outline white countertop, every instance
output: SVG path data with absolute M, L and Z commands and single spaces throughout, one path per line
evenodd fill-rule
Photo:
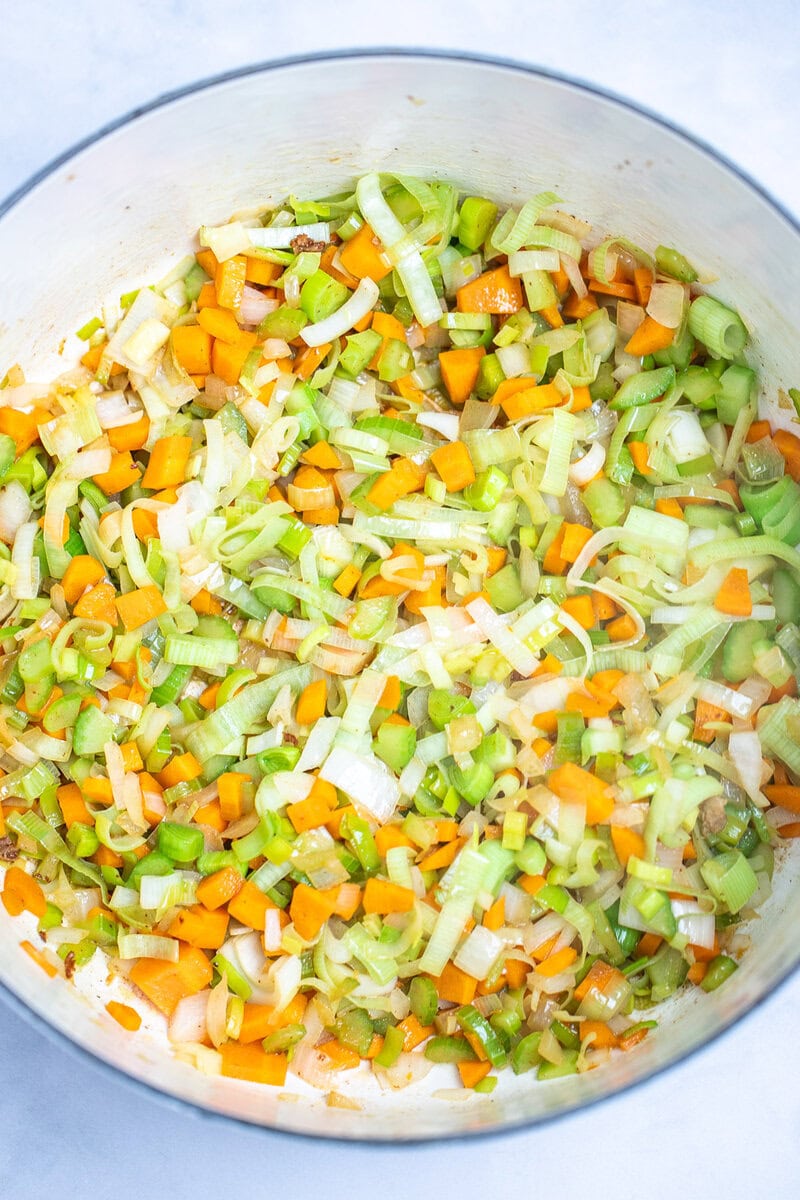
M 738 1028 L 685 1064 L 627 1095 L 537 1131 L 499 1139 L 408 1149 L 375 1149 L 315 1143 L 209 1121 L 142 1093 L 55 1045 L 0 1006 L 0 1196 L 5 1200 L 96 1198 L 294 1195 L 340 1198 L 378 1188 L 386 1198 L 437 1195 L 482 1200 L 504 1185 L 526 1195 L 625 1199 L 640 1192 L 653 1200 L 681 1195 L 731 1199 L 796 1195 L 800 1186 L 800 1040 L 796 1033 L 800 978 L 796 977 Z M 660 113 L 704 139 L 746 170 L 787 207 L 800 215 L 798 42 L 800 9 L 793 0 L 763 0 L 757 9 L 741 0 L 673 0 L 670 5 L 574 0 L 568 5 L 517 0 L 405 0 L 401 5 L 378 0 L 257 0 L 152 0 L 104 5 L 79 0 L 36 0 L 4 11 L 0 102 L 3 114 L 0 198 L 14 189 L 42 165 L 99 126 L 168 90 L 248 63 L 316 50 L 388 45 L 459 49 L 516 58 L 598 84 Z

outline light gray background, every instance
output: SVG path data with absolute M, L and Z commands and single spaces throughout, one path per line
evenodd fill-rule
M 51 1043 L 6 1010 L 0 1008 L 0 1197 L 4 1200 L 104 1200 L 120 1194 L 146 1199 L 205 1196 L 386 1197 L 485 1199 L 505 1188 L 526 1196 L 580 1197 L 726 1199 L 796 1196 L 800 1187 L 800 1044 L 797 1032 L 800 978 L 795 978 L 739 1028 L 683 1066 L 626 1096 L 536 1132 L 507 1138 L 402 1150 L 362 1148 L 306 1142 L 209 1121 L 136 1091 Z M 250 62 L 310 51 L 356 46 L 402 45 L 460 49 L 515 57 L 601 85 L 659 112 L 707 141 L 745 169 L 795 214 L 800 214 L 800 166 L 797 131 L 800 120 L 799 7 L 792 1 L 764 0 L 757 6 L 737 0 L 616 1 L 437 0 L 178 0 L 127 4 L 64 0 L 5 1 L 0 58 L 0 197 L 8 193 L 55 155 L 106 122 L 167 90 Z

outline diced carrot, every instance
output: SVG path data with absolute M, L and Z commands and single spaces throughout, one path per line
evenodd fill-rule
M 194 755 L 189 752 L 185 752 L 172 758 L 164 767 L 159 774 L 159 781 L 163 787 L 172 787 L 184 782 L 189 782 L 200 777 L 202 773 L 202 767 Z
M 290 906 L 290 916 L 299 935 L 309 942 L 317 937 L 322 927 L 333 913 L 330 900 L 319 891 L 300 882 L 295 888 Z
M 149 489 L 158 490 L 175 487 L 184 482 L 187 464 L 191 451 L 192 437 L 172 435 L 158 439 L 152 449 L 146 471 L 142 481 L 142 486 Z
M 365 913 L 378 913 L 384 915 L 392 913 L 402 913 L 411 911 L 414 905 L 415 897 L 413 890 L 385 880 L 379 880 L 372 876 L 366 882 L 363 899 L 363 905 Z
M 296 720 L 299 725 L 311 725 L 324 716 L 327 702 L 327 684 L 325 678 L 313 682 L 304 689 L 298 698 L 296 710 Z
M 300 461 L 308 465 L 325 470 L 341 470 L 343 463 L 337 450 L 326 441 L 319 441 L 302 453 Z
M 595 279 L 589 279 L 588 286 L 590 291 L 599 294 L 608 295 L 631 301 L 636 301 L 636 292 L 635 288 L 632 284 L 621 282 L 613 282 L 608 284 L 604 284 Z
M 692 983 L 698 985 L 703 981 L 708 970 L 708 964 L 703 962 L 696 962 L 691 965 L 687 974 L 687 979 Z
M 479 346 L 442 351 L 439 355 L 439 363 L 443 380 L 452 404 L 462 407 L 474 389 L 478 377 L 481 360 L 485 353 L 484 346 Z
M 110 468 L 105 472 L 93 476 L 93 482 L 103 490 L 109 496 L 121 492 L 139 481 L 140 477 L 138 465 L 133 462 L 131 452 L 127 450 L 113 453 Z
M 231 344 L 224 342 L 220 339 L 215 340 L 212 349 L 212 368 L 213 372 L 231 386 L 237 384 L 245 364 L 247 358 L 257 339 L 256 334 L 242 330 L 236 343 Z
M 91 857 L 91 859 L 96 865 L 103 866 L 109 866 L 119 868 L 124 865 L 124 861 L 120 855 L 101 844 Z
M 21 455 L 39 440 L 38 426 L 51 418 L 52 414 L 42 409 L 36 408 L 30 413 L 26 413 L 8 406 L 3 406 L 0 410 L 0 432 L 12 438 L 16 445 L 17 455 Z
M 639 940 L 636 950 L 637 955 L 641 957 L 650 957 L 655 954 L 661 944 L 663 939 L 658 935 L 654 933 L 645 933 Z
M 463 843 L 463 839 L 457 839 L 430 853 L 417 864 L 422 871 L 438 870 L 451 864 L 457 855 Z
M 255 257 L 246 257 L 245 277 L 247 282 L 262 286 L 267 286 L 275 281 L 282 273 L 282 268 L 279 264 Z
M 195 256 L 198 262 L 208 276 L 213 279 L 219 264 L 217 259 L 213 252 L 209 248 L 204 248 L 196 252 Z
M 621 865 L 626 868 L 629 857 L 633 856 L 643 859 L 645 851 L 644 839 L 639 833 L 627 827 L 611 825 L 610 830 L 611 838 L 615 853 Z
M 606 629 L 612 641 L 625 641 L 635 636 L 636 632 L 636 623 L 628 612 L 607 624 Z
M 591 595 L 596 621 L 601 622 L 612 619 L 619 611 L 616 605 L 612 599 L 603 593 L 593 591 Z
M 88 825 L 94 824 L 94 818 L 87 808 L 79 786 L 75 783 L 66 783 L 57 789 L 56 795 L 67 829 L 76 823 Z
M 551 978 L 559 974 L 570 967 L 577 957 L 577 952 L 571 947 L 565 947 L 552 953 L 542 962 L 537 965 L 537 973 L 546 977 Z
M 795 786 L 788 784 L 770 784 L 763 788 L 764 794 L 771 804 L 781 807 L 793 813 L 800 815 L 800 786 Z
M 763 439 L 763 438 L 771 436 L 771 427 L 769 422 L 765 420 L 757 420 L 750 425 L 745 438 L 746 443 L 751 444 Z
M 433 977 L 440 999 L 460 1005 L 472 1003 L 476 991 L 477 981 L 452 963 L 448 961 L 438 977 Z
M 773 436 L 773 442 L 784 458 L 787 472 L 795 481 L 800 482 L 800 438 L 786 429 L 777 429 Z
M 244 881 L 239 871 L 232 867 L 225 867 L 204 878 L 197 886 L 196 894 L 198 900 L 205 908 L 213 911 L 228 903 L 241 889 Z
M 470 454 L 464 442 L 456 441 L 439 447 L 431 453 L 431 460 L 444 483 L 448 492 L 460 491 L 464 488 L 475 482 L 475 473 Z
M 167 1015 L 171 1015 L 181 998 L 198 993 L 210 984 L 213 972 L 211 964 L 204 951 L 182 942 L 179 947 L 178 963 L 141 957 L 130 970 L 130 979 L 157 1008 Z
M 117 612 L 115 606 L 115 589 L 110 583 L 98 583 L 88 591 L 84 593 L 74 606 L 73 611 L 75 616 L 91 621 L 101 621 L 115 626 L 117 622 Z
M 222 308 L 233 309 L 238 308 L 242 301 L 246 279 L 247 267 L 247 258 L 241 255 L 237 255 L 219 264 L 215 273 L 214 280 L 218 303 Z
M 62 585 L 66 602 L 72 606 L 76 603 L 86 589 L 99 582 L 105 574 L 105 569 L 103 565 L 90 555 L 75 555 L 70 561 L 62 579 Z
M 146 542 L 159 536 L 157 517 L 156 513 L 140 508 L 135 508 L 132 513 L 132 523 L 136 537 L 141 541 Z
M 492 399 L 492 404 L 500 404 L 510 422 L 563 405 L 565 398 L 554 383 L 536 385 L 531 381 L 515 379 L 504 381 L 496 390 Z M 527 387 L 516 386 L 508 389 L 507 384 L 518 385 L 525 382 L 529 383 Z
M 676 330 L 663 325 L 647 314 L 644 319 L 629 339 L 625 346 L 625 352 L 637 357 L 644 357 L 666 348 L 673 344 Z
M 133 1032 L 139 1029 L 141 1025 L 141 1016 L 135 1009 L 128 1005 L 112 1000 L 105 1004 L 106 1010 L 113 1019 L 124 1028 L 129 1031 Z
M 124 594 L 116 598 L 116 608 L 127 631 L 135 630 L 168 610 L 160 590 L 154 584 L 144 587 Z
M 649 461 L 649 447 L 646 443 L 638 441 L 628 441 L 627 447 L 631 454 L 636 471 L 640 474 L 646 475 L 650 472 Z
M 730 495 L 737 509 L 742 512 L 743 506 L 735 479 L 730 478 L 719 481 L 714 484 L 715 488 L 723 491 Z M 684 504 L 695 502 L 695 498 L 688 497 L 684 500 Z
M 621 976 L 621 972 L 601 959 L 596 959 L 583 979 L 574 990 L 574 998 L 580 1003 L 590 991 L 595 989 L 605 993 L 612 982 Z
M 794 839 L 800 837 L 800 822 L 790 822 L 778 827 L 778 832 L 781 837 L 785 839 Z
M 349 597 L 352 593 L 361 578 L 361 571 L 352 564 L 348 564 L 337 577 L 333 584 L 333 589 L 340 595 L 344 597 Z
M 113 794 L 110 780 L 104 777 L 86 776 L 79 787 L 83 794 L 94 803 L 99 803 L 107 806 L 113 803 Z
M 389 849 L 400 847 L 406 847 L 412 849 L 416 849 L 413 842 L 402 831 L 397 825 L 383 825 L 375 832 L 375 840 L 379 855 L 384 859 Z
M 591 595 L 578 595 L 566 599 L 561 605 L 562 610 L 574 619 L 587 631 L 594 626 L 596 619 Z
M 666 499 L 658 499 L 655 503 L 655 511 L 660 513 L 680 520 L 684 519 L 683 511 L 680 504 L 676 498 L 668 498 Z
M 40 885 L 33 877 L 19 867 L 11 866 L 7 868 L 3 883 L 2 899 L 7 910 L 12 915 L 17 915 L 24 910 L 29 912 L 38 918 L 44 917 L 46 911 L 47 901 Z
M 596 1049 L 615 1048 L 618 1043 L 617 1037 L 606 1023 L 598 1020 L 587 1020 L 580 1023 L 578 1029 L 582 1043 L 591 1037 L 591 1046 Z
M 222 611 L 222 603 L 206 589 L 202 588 L 190 601 L 191 607 L 200 615 L 219 615 Z
M 184 325 L 174 327 L 171 334 L 172 346 L 175 356 L 179 364 L 187 373 L 205 375 L 211 372 L 211 352 L 212 340 L 210 334 L 199 325 Z
M 422 608 L 442 606 L 442 594 L 444 590 L 446 581 L 446 568 L 442 566 L 433 567 L 434 578 L 424 591 L 411 591 L 403 602 L 407 611 L 420 616 Z
M 129 741 L 120 745 L 120 749 L 122 753 L 124 770 L 131 772 L 137 772 L 142 770 L 144 766 L 138 747 L 135 741 Z
M 649 302 L 653 282 L 654 278 L 653 273 L 648 267 L 636 267 L 633 272 L 634 280 L 634 287 L 636 294 L 636 301 L 641 307 L 646 307 Z
M 194 820 L 197 824 L 206 825 L 218 832 L 222 832 L 226 829 L 227 823 L 221 812 L 219 801 L 215 800 L 208 803 L 197 809 L 194 816 Z
M 523 297 L 520 278 L 510 276 L 507 264 L 486 272 L 457 290 L 456 296 L 457 306 L 459 312 L 480 313 L 507 314 L 518 312 L 523 305 Z
M 218 793 L 221 813 L 225 820 L 231 822 L 239 819 L 245 814 L 245 791 L 248 780 L 247 776 L 240 772 L 226 772 L 219 776 L 217 780 Z
M 120 452 L 137 450 L 143 448 L 147 441 L 150 429 L 150 419 L 144 411 L 139 418 L 135 421 L 106 430 L 109 442 L 113 449 Z
M 390 273 L 392 268 L 381 252 L 382 244 L 368 224 L 364 223 L 354 236 L 348 240 L 339 252 L 339 260 L 344 268 L 357 279 L 368 277 L 378 283 Z
M 382 511 L 389 509 L 397 500 L 423 488 L 428 468 L 424 465 L 419 465 L 406 458 L 396 458 L 389 471 L 381 473 L 372 485 L 366 499 Z
M 331 811 L 325 799 L 312 793 L 302 801 L 287 805 L 286 813 L 294 828 L 298 834 L 323 825 L 330 819 Z
M 307 380 L 319 366 L 331 349 L 332 343 L 327 342 L 315 347 L 304 347 L 295 357 L 292 364 L 293 373 L 303 380 Z
M 322 526 L 338 525 L 340 516 L 340 511 L 335 505 L 306 511 L 303 512 L 303 520 L 308 524 Z
M 565 532 L 564 524 L 562 524 L 547 549 L 542 562 L 544 573 L 552 575 L 559 575 L 563 573 L 568 564 L 561 554 Z
M 579 298 L 575 292 L 571 292 L 562 306 L 562 314 L 567 317 L 573 320 L 583 319 L 598 309 L 598 304 L 594 297 L 590 294 L 583 298 Z
M 168 930 L 168 935 L 188 944 L 201 949 L 219 950 L 226 940 L 229 919 L 228 913 L 220 908 L 213 910 L 207 909 L 201 904 L 179 909 Z
M 562 527 L 563 535 L 559 554 L 569 563 L 574 563 L 577 559 L 585 546 L 593 535 L 592 530 L 581 524 L 577 523 L 565 522 Z
M 518 878 L 516 882 L 519 887 L 528 894 L 535 895 L 546 883 L 546 878 L 542 875 L 521 874 Z
M 286 1026 L 301 1023 L 307 1004 L 307 997 L 299 992 L 280 1012 L 274 1006 L 249 1002 L 245 1003 L 242 1024 L 238 1040 L 243 1044 L 249 1044 L 261 1040 Z
M 319 1046 L 319 1050 L 329 1061 L 329 1068 L 335 1070 L 351 1070 L 359 1066 L 361 1061 L 359 1054 L 354 1048 L 344 1045 L 336 1040 L 332 1040 Z
M 607 785 L 591 773 L 571 762 L 562 764 L 551 772 L 547 780 L 547 785 L 560 799 L 573 803 L 585 802 L 587 811 L 586 822 L 591 825 L 604 824 L 614 809 L 614 799 Z
M 266 894 L 250 881 L 245 881 L 242 886 L 228 904 L 228 912 L 233 919 L 250 928 L 263 931 L 265 927 L 267 910 L 272 909 L 276 907 Z
M 750 617 L 753 608 L 747 570 L 743 568 L 732 567 L 727 574 L 714 599 L 714 607 L 719 611 L 728 615 L 739 617 Z
M 473 1088 L 483 1079 L 488 1075 L 491 1070 L 491 1063 L 487 1061 L 479 1061 L 475 1062 L 465 1061 L 456 1063 L 462 1083 L 465 1088 Z
M 402 691 L 399 679 L 396 675 L 390 675 L 386 677 L 386 681 L 378 703 L 378 708 L 387 709 L 393 711 L 399 707 L 402 699 Z
M 579 386 L 573 386 L 573 391 L 572 402 L 569 409 L 574 413 L 580 412 L 590 408 L 593 402 L 588 386 Z
M 215 339 L 230 345 L 235 345 L 239 343 L 243 332 L 233 312 L 227 309 L 216 307 L 205 307 L 198 314 L 198 325 L 210 339 Z M 209 341 L 209 354 L 212 347 Z M 210 370 L 210 360 L 207 370 Z
M 284 1053 L 266 1053 L 261 1045 L 243 1045 L 236 1042 L 226 1042 L 219 1049 L 222 1060 L 221 1072 L 223 1076 L 245 1080 L 251 1082 L 280 1086 L 284 1086 L 288 1065 L 288 1056 Z

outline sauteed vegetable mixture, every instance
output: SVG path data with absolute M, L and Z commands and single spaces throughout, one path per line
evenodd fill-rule
M 768 898 L 776 837 L 798 835 L 800 765 L 800 438 L 788 431 L 800 394 L 780 394 L 786 429 L 758 419 L 758 398 L 772 387 L 747 364 L 744 320 L 701 287 L 695 267 L 676 249 L 601 237 L 546 191 L 515 210 L 414 177 L 366 174 L 352 192 L 313 202 L 298 198 L 199 232 L 199 249 L 158 284 L 121 297 L 84 326 L 82 365 L 44 386 L 11 367 L 0 391 L 0 786 L 4 908 L 39 920 L 22 945 L 49 974 L 73 978 L 98 954 L 133 987 L 108 1012 L 132 1031 L 151 1005 L 165 1014 L 175 1051 L 206 1071 L 279 1086 L 290 1071 L 324 1089 L 364 1062 L 390 1087 L 414 1081 L 434 1063 L 455 1063 L 464 1086 L 490 1092 L 502 1068 L 547 1079 L 588 1069 L 645 1038 L 658 1004 L 684 986 L 712 992 L 735 971 L 744 940 L 736 927 Z

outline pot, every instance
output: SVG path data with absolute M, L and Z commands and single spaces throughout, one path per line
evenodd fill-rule
M 587 218 L 603 233 L 621 232 L 647 247 L 664 241 L 685 253 L 707 280 L 720 276 L 714 294 L 736 305 L 754 335 L 751 360 L 767 383 L 766 408 L 776 412 L 778 390 L 796 383 L 796 332 L 800 326 L 800 238 L 797 227 L 759 188 L 705 148 L 653 117 L 583 86 L 518 65 L 415 52 L 366 53 L 292 61 L 254 68 L 175 94 L 107 129 L 43 171 L 0 209 L 0 257 L 5 269 L 0 295 L 0 364 L 21 363 L 30 379 L 52 378 L 76 362 L 81 343 L 65 335 L 123 293 L 160 277 L 189 250 L 197 226 L 222 222 L 235 210 L 281 200 L 289 193 L 316 196 L 342 189 L 371 168 L 447 179 L 465 189 L 515 205 L 545 187 L 558 192 L 565 208 Z M 740 969 L 724 988 L 708 996 L 696 990 L 659 1010 L 660 1028 L 637 1048 L 595 1071 L 542 1084 L 530 1076 L 503 1077 L 492 1096 L 447 1094 L 457 1080 L 440 1067 L 409 1089 L 382 1092 L 375 1081 L 352 1074 L 333 1077 L 344 1107 L 290 1075 L 283 1091 L 202 1073 L 172 1056 L 155 1015 L 134 1035 L 122 1031 L 103 1009 L 109 995 L 121 996 L 119 981 L 109 990 L 102 970 L 80 972 L 78 987 L 49 979 L 20 948 L 23 927 L 0 911 L 0 982 L 8 999 L 102 1062 L 149 1087 L 209 1112 L 276 1129 L 325 1137 L 399 1141 L 491 1132 L 544 1121 L 642 1082 L 721 1033 L 772 992 L 800 961 L 798 861 L 783 850 L 774 888 Z

